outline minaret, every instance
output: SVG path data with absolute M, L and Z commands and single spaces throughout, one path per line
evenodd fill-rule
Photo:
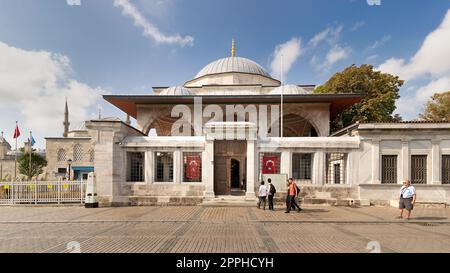
M 128 125 L 131 125 L 131 121 L 130 116 L 128 113 L 126 117 L 126 122 L 124 122 Z
M 64 118 L 64 123 L 63 121 L 64 128 L 63 137 L 68 137 L 69 127 L 70 124 L 69 119 L 69 115 L 67 99 L 66 97 L 65 107 Z
M 233 37 L 232 41 L 231 56 L 231 57 L 235 57 L 235 48 L 236 50 L 235 45 L 235 41 Z

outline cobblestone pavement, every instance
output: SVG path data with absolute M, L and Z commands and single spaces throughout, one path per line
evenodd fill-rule
M 0 252 L 71 252 L 69 241 L 79 245 L 81 252 L 151 252 L 155 253 L 198 252 L 266 253 L 281 252 L 369 252 L 379 245 L 381 252 L 450 252 L 450 208 L 415 208 L 412 219 L 408 221 L 395 219 L 398 213 L 397 209 L 384 207 L 365 207 L 361 208 L 314 206 L 305 206 L 302 212 L 283 213 L 283 209 L 279 208 L 275 211 L 261 210 L 249 207 L 132 207 L 87 209 L 75 206 L 71 207 L 0 207 Z

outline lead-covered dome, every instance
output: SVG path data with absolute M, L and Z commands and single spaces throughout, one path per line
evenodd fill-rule
M 312 92 L 305 89 L 299 86 L 295 85 L 283 85 L 285 86 L 280 86 L 270 91 L 269 94 L 281 94 L 282 91 L 284 95 L 307 94 L 311 94 Z
M 178 96 L 189 95 L 193 95 L 194 93 L 189 89 L 182 86 L 177 86 L 173 87 L 170 87 L 163 90 L 158 94 L 161 95 L 169 95 Z
M 271 78 L 270 74 L 265 71 L 260 65 L 253 61 L 246 58 L 240 57 L 226 57 L 228 58 L 223 58 L 210 63 L 200 70 L 197 74 L 194 79 L 196 79 L 208 75 L 223 73 L 232 72 L 244 73 L 251 74 L 260 75 L 266 77 Z

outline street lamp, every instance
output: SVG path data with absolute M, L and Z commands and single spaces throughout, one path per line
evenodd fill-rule
M 67 160 L 68 166 L 68 179 L 70 182 L 70 176 L 71 178 L 70 174 L 70 170 L 72 162 L 72 160 L 70 159 Z

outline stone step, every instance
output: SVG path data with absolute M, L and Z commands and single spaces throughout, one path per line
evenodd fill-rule
M 327 199 L 331 198 L 331 192 L 318 192 L 320 191 L 314 193 L 314 197 L 320 199 Z
M 169 191 L 164 193 L 168 195 L 166 196 L 187 197 L 203 197 L 204 192 L 202 191 Z M 158 196 L 157 193 L 147 190 L 137 190 L 133 191 L 133 196 Z
M 192 206 L 200 204 L 203 200 L 203 197 L 198 197 L 176 196 L 130 196 L 130 205 L 133 206 L 169 206 L 167 205 L 174 206 Z

